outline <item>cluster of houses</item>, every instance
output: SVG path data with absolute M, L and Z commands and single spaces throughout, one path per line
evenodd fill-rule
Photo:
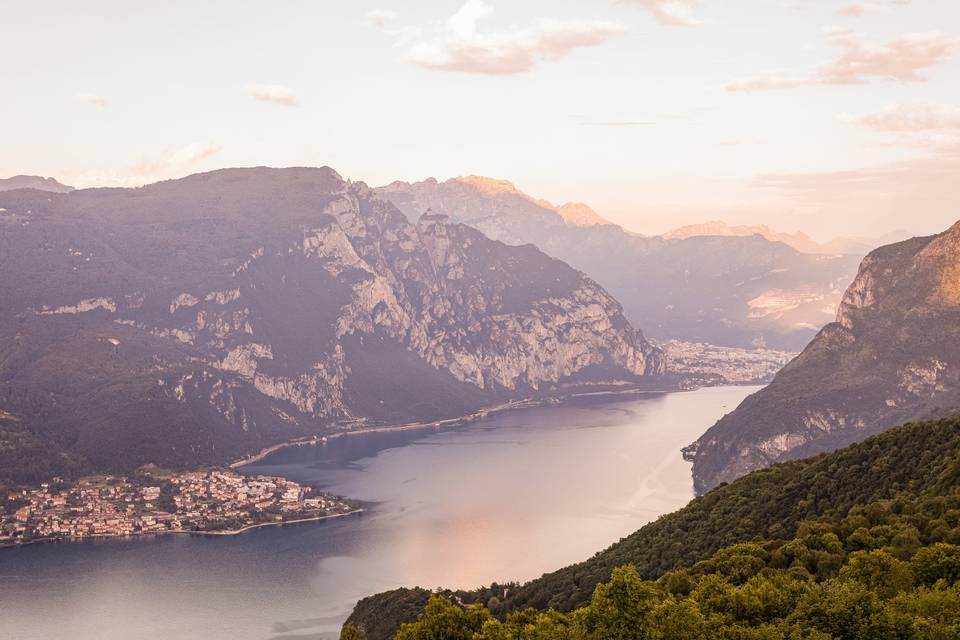
M 221 532 L 238 530 L 252 525 L 335 515 L 353 511 L 355 506 L 344 500 L 328 494 L 315 492 L 310 488 L 284 478 L 268 476 L 245 476 L 230 470 L 204 471 L 139 476 L 134 480 L 120 477 L 104 476 L 83 479 L 74 484 L 67 484 L 57 478 L 34 489 L 25 489 L 8 495 L 6 512 L 0 512 L 0 545 L 38 540 L 130 535 L 171 532 Z

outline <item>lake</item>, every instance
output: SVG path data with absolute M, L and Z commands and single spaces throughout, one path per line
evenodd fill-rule
M 3 636 L 20 640 L 64 638 L 87 640 L 188 639 L 310 640 L 334 637 L 356 600 L 373 592 L 403 586 L 470 588 L 495 581 L 526 580 L 589 556 L 663 514 L 683 506 L 692 496 L 690 468 L 679 452 L 758 387 L 719 387 L 681 393 L 576 398 L 563 404 L 513 410 L 456 429 L 373 433 L 336 438 L 324 444 L 278 450 L 244 472 L 282 475 L 369 503 L 365 514 L 311 523 L 255 529 L 233 537 L 168 536 L 45 544 L 0 552 L 0 627 Z

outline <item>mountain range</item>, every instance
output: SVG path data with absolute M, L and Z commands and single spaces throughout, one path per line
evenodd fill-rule
M 62 184 L 53 178 L 28 175 L 18 175 L 4 179 L 0 179 L 0 191 L 5 191 L 17 189 L 33 189 L 57 193 L 66 193 L 75 189 L 72 187 Z
M 146 463 L 177 467 L 220 462 L 277 442 L 383 422 L 429 421 L 463 415 L 509 399 L 564 390 L 570 385 L 634 382 L 663 373 L 663 356 L 626 319 L 619 304 L 592 279 L 531 246 L 507 246 L 438 213 L 422 215 L 414 223 L 362 183 L 346 181 L 330 168 L 221 170 L 132 189 L 85 189 L 63 193 L 25 189 L 0 192 L 0 389 L 0 482 L 36 481 L 81 470 L 125 471 Z
M 645 237 L 608 223 L 572 224 L 553 206 L 522 193 L 509 183 L 470 176 L 439 182 L 433 178 L 415 183 L 395 182 L 375 190 L 413 220 L 427 210 L 449 215 L 453 220 L 475 227 L 490 237 L 514 245 L 531 244 L 589 274 L 623 304 L 627 317 L 654 339 L 664 341 L 673 339 L 737 347 L 763 346 L 797 352 L 834 316 L 843 290 L 855 274 L 860 255 L 802 253 L 786 244 L 757 235 L 695 235 L 683 238 Z
M 960 221 L 939 235 L 917 238 L 879 248 L 865 257 L 855 279 L 845 292 L 835 321 L 824 327 L 802 353 L 782 369 L 768 386 L 747 398 L 736 410 L 724 417 L 685 451 L 692 462 L 696 490 L 702 492 L 753 470 L 780 461 L 832 450 L 905 421 L 960 413 Z
M 720 220 L 714 220 L 703 223 L 683 226 L 662 235 L 670 240 L 676 238 L 682 239 L 699 236 L 746 236 L 759 235 L 773 242 L 782 242 L 802 253 L 821 254 L 829 255 L 836 254 L 847 254 L 863 256 L 876 247 L 908 239 L 911 234 L 901 229 L 876 238 L 858 237 L 838 237 L 826 243 L 819 243 L 803 232 L 789 233 L 775 230 L 764 224 L 752 225 L 730 225 Z

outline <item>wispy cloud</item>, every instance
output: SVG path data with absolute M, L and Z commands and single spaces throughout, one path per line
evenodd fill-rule
M 743 78 L 730 83 L 725 87 L 730 91 L 752 91 L 790 88 L 802 86 L 859 84 L 878 79 L 916 82 L 926 80 L 919 72 L 944 61 L 957 49 L 958 39 L 938 32 L 931 32 L 907 34 L 880 44 L 866 43 L 859 34 L 843 28 L 828 28 L 826 32 L 829 43 L 839 48 L 841 52 L 836 59 L 809 74 L 777 73 Z
M 399 15 L 396 11 L 388 9 L 374 9 L 366 13 L 366 21 L 369 25 L 382 28 L 394 23 L 398 20 Z
M 609 127 L 628 127 L 654 125 L 655 121 L 632 117 L 588 117 L 581 115 L 575 115 L 571 116 L 579 126 Z
M 850 17 L 862 17 L 866 12 L 866 8 L 865 4 L 856 3 L 849 5 L 842 8 L 838 12 L 839 14 Z
M 103 97 L 95 93 L 83 92 L 75 95 L 75 98 L 79 101 L 92 105 L 99 108 L 105 108 L 107 104 L 107 100 Z
M 482 33 L 478 29 L 478 23 L 493 12 L 492 7 L 482 0 L 469 0 L 442 25 L 435 36 L 415 44 L 405 57 L 408 62 L 433 70 L 491 75 L 527 73 L 539 62 L 560 59 L 576 49 L 600 45 L 625 30 L 620 25 L 607 21 L 538 19 L 527 27 Z
M 652 125 L 656 123 L 652 121 L 626 120 L 611 120 L 607 121 L 584 121 L 579 124 L 586 126 L 619 127 L 626 127 Z
M 698 0 L 623 0 L 628 4 L 639 7 L 647 11 L 660 23 L 672 26 L 692 26 L 700 23 L 694 16 L 694 11 L 698 4 Z
M 849 17 L 861 17 L 872 11 L 888 11 L 897 6 L 911 5 L 911 0 L 875 0 L 867 2 L 855 2 L 840 8 L 837 13 Z
M 877 112 L 857 115 L 851 114 L 841 114 L 840 119 L 846 122 L 866 126 L 879 131 L 892 132 L 911 132 L 960 130 L 960 107 L 951 105 L 927 102 L 891 105 Z
M 247 94 L 256 100 L 260 101 L 269 102 L 284 106 L 297 106 L 298 103 L 296 95 L 292 89 L 284 86 L 273 84 L 251 84 L 246 87 Z
M 74 178 L 70 183 L 80 187 L 97 187 L 108 186 L 133 187 L 181 176 L 203 161 L 219 153 L 223 149 L 222 145 L 210 142 L 206 143 L 194 142 L 168 152 L 158 158 L 138 161 L 118 170 L 94 170 L 88 171 Z

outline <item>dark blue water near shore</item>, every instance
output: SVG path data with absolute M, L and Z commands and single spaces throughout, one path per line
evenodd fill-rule
M 586 557 L 662 514 L 682 506 L 692 495 L 689 468 L 678 452 L 755 388 L 731 387 L 684 393 L 625 398 L 582 398 L 566 404 L 510 411 L 456 430 L 378 433 L 333 439 L 323 446 L 291 448 L 277 452 L 246 471 L 283 475 L 370 503 L 366 514 L 313 523 L 255 529 L 234 537 L 173 536 L 39 545 L 0 552 L 0 637 L 22 640 L 61 638 L 92 640 L 180 639 L 301 640 L 333 637 L 353 603 L 365 594 L 401 585 L 471 587 L 497 580 L 523 580 Z

